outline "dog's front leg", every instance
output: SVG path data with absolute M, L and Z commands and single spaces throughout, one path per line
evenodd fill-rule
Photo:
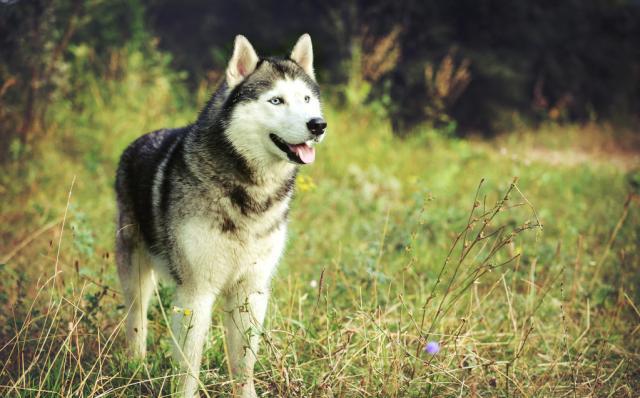
M 228 347 L 229 361 L 233 378 L 235 382 L 235 395 L 244 398 L 252 398 L 257 397 L 254 386 L 253 371 L 256 360 L 260 336 L 262 332 L 262 326 L 267 308 L 269 292 L 267 287 L 260 288 L 250 287 L 245 284 L 241 284 L 226 295 L 224 322 L 225 326 L 226 340 Z
M 173 353 L 174 360 L 180 365 L 180 373 L 178 385 L 178 391 L 184 398 L 191 398 L 198 395 L 199 383 L 199 373 L 204 343 L 210 326 L 212 307 L 215 300 L 215 294 L 186 288 L 178 285 L 176 292 L 176 297 L 172 322 L 173 337 L 175 337 Z

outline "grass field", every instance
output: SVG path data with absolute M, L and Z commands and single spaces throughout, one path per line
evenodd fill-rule
M 326 110 L 330 130 L 314 164 L 302 169 L 292 211 L 288 249 L 275 277 L 257 372 L 257 390 L 265 396 L 366 397 L 515 396 L 636 396 L 640 390 L 640 226 L 638 157 L 629 151 L 612 149 L 613 129 L 600 126 L 548 126 L 537 132 L 524 131 L 490 141 L 447 139 L 426 128 L 403 140 L 392 137 L 389 123 L 366 108 L 335 107 L 331 101 Z M 116 162 L 122 149 L 141 133 L 162 127 L 183 125 L 195 117 L 198 105 L 173 97 L 175 82 L 151 71 L 147 80 L 132 74 L 115 83 L 86 78 L 85 89 L 70 100 L 63 96 L 50 111 L 47 126 L 41 126 L 37 140 L 10 146 L 13 160 L 2 165 L 0 231 L 0 396 L 170 396 L 173 374 L 164 315 L 170 311 L 171 286 L 160 286 L 150 314 L 150 355 L 144 363 L 133 363 L 124 357 L 123 316 L 113 254 L 115 205 L 112 187 Z M 229 394 L 220 309 L 216 310 L 202 375 L 209 397 Z M 441 350 L 433 355 L 422 350 L 427 342 L 438 342 Z M 205 88 L 194 102 L 203 104 Z

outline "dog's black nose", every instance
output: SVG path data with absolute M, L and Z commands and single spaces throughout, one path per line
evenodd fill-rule
M 313 134 L 318 136 L 323 134 L 325 129 L 327 125 L 326 121 L 322 118 L 316 117 L 318 118 L 314 118 L 310 119 L 307 123 L 307 126 L 310 132 Z

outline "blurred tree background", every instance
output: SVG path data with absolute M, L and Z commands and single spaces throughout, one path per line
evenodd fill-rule
M 488 0 L 432 1 L 399 0 L 301 2 L 290 0 L 240 1 L 96 0 L 1 0 L 0 5 L 0 142 L 5 149 L 15 139 L 24 143 L 47 123 L 47 112 L 52 101 L 64 99 L 73 104 L 73 94 L 84 88 L 83 73 L 89 70 L 107 79 L 118 79 L 131 54 L 142 54 L 143 64 L 168 66 L 190 91 L 205 85 L 212 90 L 229 57 L 234 35 L 245 34 L 261 54 L 287 54 L 294 40 L 303 32 L 310 33 L 314 41 L 319 79 L 334 100 L 358 106 L 368 104 L 390 118 L 397 135 L 409 134 L 417 124 L 430 123 L 445 133 L 490 135 L 522 125 L 533 126 L 545 121 L 566 122 L 604 121 L 638 126 L 640 105 L 640 2 L 633 0 L 584 0 L 538 1 Z

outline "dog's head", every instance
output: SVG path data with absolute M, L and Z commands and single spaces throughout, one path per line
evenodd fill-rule
M 315 160 L 315 145 L 324 138 L 327 124 L 323 118 L 320 101 L 319 87 L 315 80 L 313 65 L 313 54 L 311 38 L 308 34 L 304 34 L 298 40 L 288 58 L 260 58 L 245 36 L 236 36 L 233 54 L 226 71 L 226 79 L 227 93 L 225 106 L 229 111 L 226 130 L 227 137 L 234 147 L 242 156 L 265 166 L 274 162 L 286 161 L 299 164 L 308 164 Z

